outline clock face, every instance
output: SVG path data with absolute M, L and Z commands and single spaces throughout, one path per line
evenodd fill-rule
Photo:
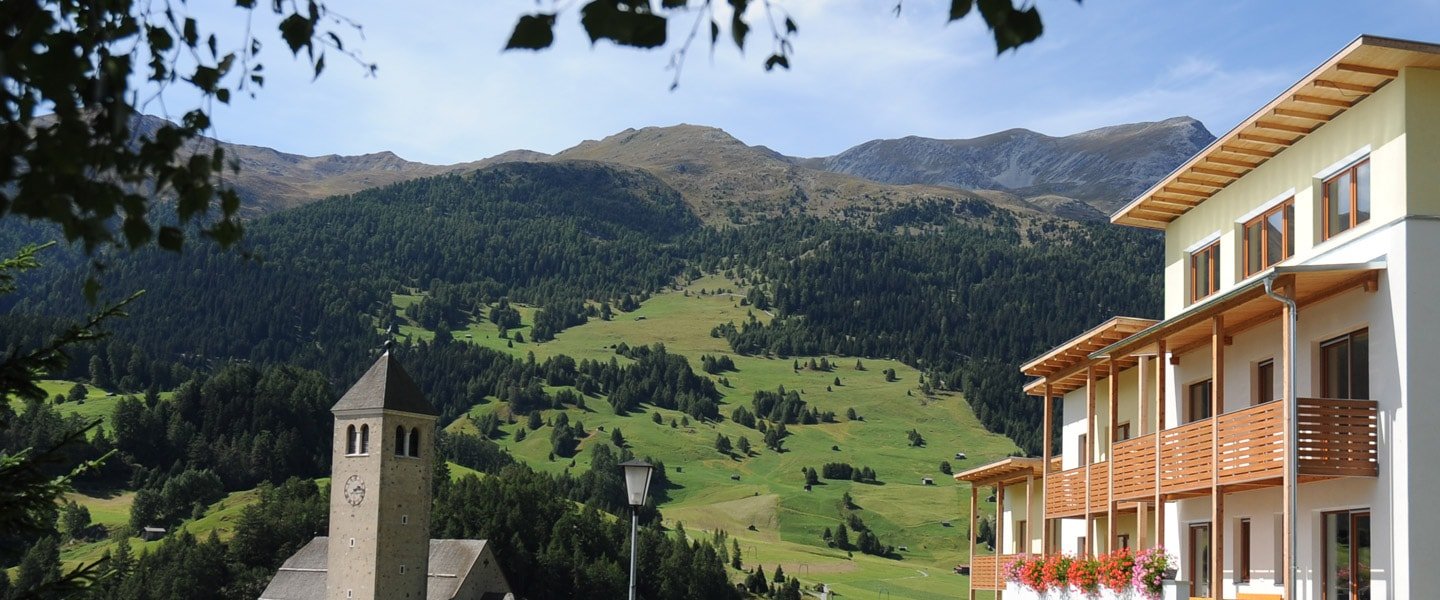
M 365 494 L 365 485 L 362 479 L 357 475 L 353 475 L 346 480 L 343 489 L 343 493 L 346 500 L 351 506 L 358 506 L 363 501 Z

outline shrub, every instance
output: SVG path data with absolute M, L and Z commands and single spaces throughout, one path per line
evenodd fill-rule
M 1121 549 L 1101 557 L 1099 567 L 1099 582 L 1108 589 L 1118 594 L 1130 588 L 1133 584 L 1133 571 L 1135 559 L 1128 549 Z
M 1164 572 L 1169 569 L 1174 560 L 1163 548 L 1157 547 L 1140 552 L 1134 559 L 1132 585 L 1141 596 L 1150 600 L 1158 600 L 1160 597 Z
M 1070 584 L 1087 596 L 1095 596 L 1099 590 L 1099 560 L 1087 557 L 1076 557 L 1070 561 L 1067 571 L 1066 578 Z

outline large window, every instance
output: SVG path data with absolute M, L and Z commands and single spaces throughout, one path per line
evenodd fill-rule
M 1192 422 L 1211 417 L 1212 413 L 1213 380 L 1206 380 L 1189 386 L 1186 403 L 1186 422 Z
M 1369 220 L 1371 213 L 1370 182 L 1370 167 L 1368 158 L 1347 168 L 1325 180 L 1323 187 L 1324 220 L 1323 224 L 1324 238 L 1329 238 Z
M 1245 264 L 1245 275 L 1249 276 L 1273 265 L 1293 255 L 1294 251 L 1294 204 L 1292 198 L 1269 210 L 1245 224 L 1243 253 Z
M 1219 284 L 1219 241 L 1192 253 L 1190 258 L 1191 302 L 1195 302 L 1217 292 Z
M 1368 374 L 1368 329 L 1362 329 L 1326 341 L 1321 344 L 1321 393 L 1323 397 L 1339 399 L 1369 399 Z
M 1370 574 L 1370 515 L 1368 511 L 1340 511 L 1323 513 L 1324 542 L 1323 595 L 1324 600 L 1370 600 Z

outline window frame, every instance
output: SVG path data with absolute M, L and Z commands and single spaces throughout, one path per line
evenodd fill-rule
M 1220 242 L 1218 239 L 1189 253 L 1190 295 L 1190 304 L 1196 303 L 1215 294 L 1219 291 L 1220 265 Z M 1207 284 L 1207 288 L 1202 294 L 1199 284 L 1196 259 L 1203 255 L 1209 255 Z
M 1078 467 L 1087 467 L 1090 463 L 1091 448 L 1089 446 L 1088 434 L 1083 433 L 1078 436 L 1079 463 Z
M 1213 378 L 1208 378 L 1203 380 L 1192 383 L 1186 386 L 1185 412 L 1186 424 L 1192 423 L 1213 417 L 1214 389 Z M 1208 390 L 1203 403 L 1206 415 L 1202 417 L 1195 417 L 1195 389 L 1205 385 Z
M 1279 399 L 1274 392 L 1275 359 L 1271 358 L 1256 363 L 1254 397 L 1252 397 L 1252 407 Z M 1268 378 L 1262 375 L 1266 369 L 1270 370 Z
M 1321 398 L 1370 400 L 1369 371 L 1369 331 L 1367 326 L 1325 340 L 1319 343 L 1320 383 Z M 1346 389 L 1343 396 L 1330 388 L 1331 359 L 1326 349 L 1342 344 L 1346 345 Z M 1356 395 L 1356 347 L 1355 338 L 1362 334 L 1365 340 L 1364 381 L 1364 394 Z
M 1286 260 L 1294 254 L 1295 237 L 1294 233 L 1295 223 L 1294 197 L 1292 196 L 1242 224 L 1241 232 L 1242 244 L 1242 259 L 1244 275 L 1248 277 Z M 1272 263 L 1268 260 L 1269 229 L 1265 226 L 1269 218 L 1278 213 L 1282 217 L 1281 245 L 1283 255 Z M 1259 224 L 1260 240 L 1256 241 L 1260 246 L 1260 265 L 1251 267 L 1250 261 L 1252 241 L 1249 234 L 1251 226 Z
M 1235 583 L 1242 584 L 1251 582 L 1252 573 L 1251 546 L 1253 540 L 1251 522 L 1250 518 L 1240 518 L 1237 533 L 1238 542 L 1237 563 L 1235 577 Z
M 1370 157 L 1367 155 L 1330 174 L 1321 181 L 1321 241 L 1328 240 L 1369 221 L 1370 214 L 1363 219 L 1359 219 L 1359 168 L 1363 166 L 1370 171 Z M 1349 224 L 1331 234 L 1330 193 L 1331 183 L 1345 176 L 1350 174 L 1350 185 Z M 1369 200 L 1369 191 L 1367 187 L 1366 193 Z M 1373 203 L 1371 203 L 1371 212 L 1373 212 Z
M 1117 443 L 1130 440 L 1131 438 L 1131 425 L 1129 421 L 1116 424 L 1115 428 L 1114 443 Z

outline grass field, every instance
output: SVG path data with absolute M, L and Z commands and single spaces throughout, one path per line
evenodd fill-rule
M 515 443 L 513 432 L 524 423 L 508 426 L 500 443 L 537 468 L 553 472 L 587 469 L 592 444 L 609 443 L 610 432 L 618 426 L 635 454 L 664 460 L 674 487 L 661 508 L 668 522 L 683 522 L 689 530 L 726 530 L 740 541 L 746 565 L 762 564 L 770 574 L 777 563 L 808 585 L 823 581 L 842 597 L 953 598 L 968 589 L 965 578 L 952 574 L 953 565 L 967 561 L 966 515 L 961 500 L 968 492 L 939 471 L 939 462 L 949 459 L 956 471 L 1003 457 L 1017 449 L 1009 439 L 984 431 L 960 394 L 921 395 L 919 372 L 896 361 L 864 359 L 861 371 L 853 357 L 827 357 L 836 368 L 829 372 L 792 369 L 795 359 L 806 365 L 812 357 L 763 358 L 734 355 L 724 340 L 709 336 L 715 324 L 746 321 L 753 309 L 740 306 L 738 295 L 700 294 L 721 287 L 742 293 L 733 282 L 710 276 L 652 298 L 635 311 L 566 330 L 547 343 L 507 343 L 488 322 L 453 332 L 454 338 L 519 355 L 532 351 L 539 360 L 558 354 L 609 361 L 616 345 L 664 343 L 669 351 L 687 355 L 698 373 L 702 354 L 731 356 L 738 370 L 723 374 L 731 387 L 720 386 L 725 400 L 720 412 L 726 416 L 738 405 L 748 406 L 755 390 L 797 389 L 808 404 L 840 415 L 840 423 L 791 426 L 783 454 L 764 449 L 760 433 L 729 421 L 670 427 L 682 414 L 656 408 L 626 416 L 613 415 L 604 399 L 587 399 L 587 410 L 569 409 L 571 421 L 580 419 L 592 433 L 574 459 L 549 460 L 549 426 L 530 433 L 524 441 Z M 842 493 L 852 494 L 862 519 L 888 545 L 908 547 L 895 559 L 847 553 L 825 546 L 820 533 L 843 522 Z M 830 480 L 805 492 L 802 467 L 820 468 L 826 461 L 873 467 L 883 484 L 872 485 Z M 748 438 L 755 450 L 750 457 L 725 456 L 713 449 L 717 434 Z M 905 433 L 914 427 L 928 441 L 924 447 L 909 447 Z M 473 416 L 501 408 L 494 401 L 474 407 Z M 467 419 L 450 424 L 451 431 L 474 431 Z M 518 307 L 526 324 L 520 331 L 527 333 L 533 309 Z M 843 414 L 853 407 L 864 420 L 847 422 Z M 899 381 L 885 382 L 884 369 L 895 369 Z M 955 452 L 967 453 L 969 460 L 953 461 Z M 650 412 L 660 412 L 662 424 L 652 422 Z M 396 302 L 414 302 L 414 297 L 396 296 Z M 431 335 L 412 326 L 409 335 Z M 923 485 L 924 477 L 933 478 L 935 485 Z M 767 320 L 769 316 L 754 310 L 756 318 Z
M 83 402 L 66 402 L 56 405 L 62 415 L 79 415 L 87 420 L 97 420 L 108 421 L 116 405 L 122 396 L 88 384 L 86 388 L 87 394 Z M 61 380 L 42 380 L 39 385 L 46 392 L 47 398 L 53 398 L 58 395 L 65 397 L 76 382 Z M 23 401 L 12 398 L 10 402 L 13 409 L 17 411 L 23 410 Z

